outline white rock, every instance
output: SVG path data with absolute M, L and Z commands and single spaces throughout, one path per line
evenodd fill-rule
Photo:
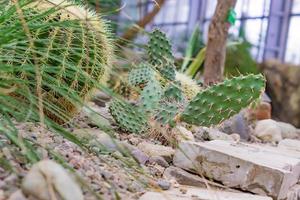
M 171 161 L 175 152 L 175 150 L 173 148 L 166 146 L 155 144 L 150 143 L 146 142 L 140 142 L 137 147 L 142 151 L 145 153 L 149 156 L 160 156 L 167 160 L 168 162 Z
M 279 148 L 283 148 L 292 150 L 297 151 L 298 151 L 300 155 L 300 141 L 300 140 L 289 139 L 285 139 L 281 141 L 280 141 L 278 145 Z
M 287 199 L 285 200 L 299 200 L 300 198 L 300 185 L 298 184 L 294 186 L 290 189 L 290 190 L 287 195 Z
M 232 136 L 222 132 L 217 129 L 213 128 L 200 127 L 202 128 L 198 129 L 196 133 L 198 137 L 202 138 L 204 140 L 225 140 L 234 141 L 234 138 Z
M 74 181 L 63 167 L 53 161 L 49 160 L 43 160 L 33 165 L 32 167 L 24 179 L 22 183 L 22 191 L 25 195 L 32 196 L 40 200 L 49 200 L 54 199 L 50 196 L 53 194 L 55 195 L 57 200 L 84 200 L 83 195 L 81 189 L 78 184 Z M 50 190 L 52 193 L 51 195 Z
M 288 123 L 282 122 L 277 122 L 277 124 L 279 127 L 281 131 L 282 138 L 285 139 L 294 139 L 299 137 L 299 133 L 297 129 L 292 125 Z
M 176 133 L 175 132 L 176 141 L 178 141 L 178 142 L 186 140 L 191 141 L 195 141 L 194 135 L 193 135 L 191 131 L 187 130 L 185 127 L 181 126 L 177 126 L 175 127 Z
M 222 191 L 212 190 L 201 188 L 186 186 L 181 186 L 178 188 L 173 188 L 169 190 L 161 192 L 147 192 L 143 195 L 141 196 L 139 200 L 196 200 L 200 199 L 211 200 L 272 200 L 272 198 L 268 197 L 255 195 L 244 193 L 238 193 L 228 192 Z
M 280 127 L 278 126 L 277 122 L 271 119 L 267 119 L 265 120 L 261 120 L 257 122 L 254 132 L 254 135 L 265 142 L 278 142 L 282 140 L 282 136 Z
M 174 165 L 193 172 L 204 175 L 215 180 L 222 182 L 225 186 L 238 188 L 258 194 L 271 196 L 276 199 L 282 199 L 286 198 L 287 193 L 290 188 L 298 182 L 300 174 L 300 154 L 296 152 L 293 152 L 290 157 L 288 152 L 284 152 L 279 148 L 267 148 L 267 150 L 262 147 L 255 145 L 240 143 L 234 143 L 229 141 L 216 140 L 204 143 L 186 142 L 180 143 L 179 147 L 176 151 L 173 161 Z

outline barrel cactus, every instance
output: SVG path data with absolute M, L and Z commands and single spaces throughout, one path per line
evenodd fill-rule
M 106 76 L 111 58 L 112 54 L 112 47 L 110 39 L 110 35 L 106 24 L 102 19 L 82 6 L 63 0 L 52 0 L 30 1 L 19 1 L 19 8 L 13 4 L 9 5 L 6 11 L 7 14 L 4 22 L 0 22 L 0 29 L 10 34 L 6 35 L 1 34 L 0 47 L 0 63 L 9 70 L 0 70 L 0 81 L 5 81 L 7 88 L 11 87 L 15 84 L 17 89 L 10 93 L 11 97 L 26 99 L 30 103 L 36 99 L 36 83 L 37 79 L 35 70 L 38 69 L 40 73 L 42 97 L 45 115 L 59 124 L 67 121 L 77 113 L 81 107 L 83 102 L 88 99 L 93 89 L 106 81 Z M 24 89 L 35 95 L 30 99 L 23 93 Z

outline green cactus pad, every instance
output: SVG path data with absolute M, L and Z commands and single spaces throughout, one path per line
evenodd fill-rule
M 140 111 L 134 106 L 126 102 L 114 99 L 110 104 L 109 107 L 109 111 L 119 127 L 125 131 L 131 132 L 134 133 L 140 133 L 144 131 L 147 127 L 147 119 L 144 113 Z
M 147 83 L 149 81 L 154 79 L 155 77 L 155 72 L 151 67 L 146 64 L 142 63 L 139 67 L 132 70 L 130 72 L 128 75 L 128 81 L 131 86 L 137 86 L 141 84 Z
M 168 102 L 163 102 L 165 103 L 161 103 L 161 105 L 157 110 L 156 115 L 155 113 L 154 119 L 164 125 L 168 124 L 172 124 L 175 116 L 176 116 L 177 113 L 179 108 L 176 104 Z
M 172 101 L 182 102 L 184 99 L 184 97 L 179 85 L 178 86 L 176 85 L 171 84 L 171 85 L 167 86 L 169 87 L 165 90 L 163 97 L 164 99 L 168 99 Z
M 249 74 L 251 75 L 237 77 L 230 79 L 206 89 L 197 94 L 194 98 L 186 107 L 184 111 L 180 116 L 180 120 L 191 124 L 205 126 L 217 125 L 218 124 L 236 114 L 243 108 L 248 106 L 259 98 L 265 87 L 265 78 L 261 74 L 257 75 Z
M 172 54 L 172 49 L 169 41 L 164 33 L 157 29 L 150 34 L 150 39 L 148 43 L 148 53 L 150 61 L 150 65 L 151 64 L 161 73 L 163 77 L 170 80 L 174 80 L 175 79 L 175 75 L 174 58 Z
M 163 93 L 162 89 L 158 81 L 154 80 L 152 81 L 147 83 L 147 84 L 141 93 L 141 106 L 143 110 L 149 112 L 156 108 L 157 107 Z

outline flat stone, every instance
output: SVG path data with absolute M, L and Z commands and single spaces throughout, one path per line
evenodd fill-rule
M 170 162 L 172 159 L 175 152 L 175 150 L 173 148 L 161 145 L 149 143 L 147 142 L 140 142 L 137 147 L 142 151 L 148 155 L 149 156 L 160 156 L 164 158 L 167 162 Z
M 160 192 L 146 192 L 145 194 L 141 196 L 139 200 L 157 200 L 155 199 L 164 200 L 245 200 L 272 200 L 272 198 L 268 197 L 244 193 L 237 193 L 222 191 L 203 189 L 205 188 L 199 188 L 187 186 L 181 186 L 178 188 L 173 188 L 169 190 Z
M 300 159 L 297 152 L 294 151 L 290 157 L 288 152 L 284 152 L 279 148 L 266 148 L 256 145 L 230 142 L 230 141 L 215 140 L 203 143 L 187 142 L 181 142 L 176 152 L 173 161 L 175 166 L 197 173 L 221 182 L 226 186 L 231 187 L 238 188 L 258 194 L 271 196 L 276 199 L 285 199 L 289 189 L 297 183 L 300 175 Z
M 294 186 L 289 190 L 289 191 L 287 195 L 287 199 L 285 200 L 299 200 L 300 198 L 300 185 L 298 184 Z
M 205 179 L 200 177 L 199 175 L 196 175 L 188 172 L 180 168 L 172 166 L 171 166 L 166 169 L 165 170 L 163 175 L 166 179 L 171 180 L 176 180 L 176 182 L 182 185 L 193 186 L 197 187 L 201 187 L 205 188 L 207 187 L 207 183 L 211 188 L 219 189 L 223 189 L 226 188 L 226 189 L 228 188 L 222 185 Z M 234 191 L 233 189 L 229 189 L 230 191 Z
M 278 145 L 279 148 L 283 148 L 295 151 L 298 151 L 300 155 L 300 140 L 290 139 L 285 139 L 281 141 L 280 141 Z

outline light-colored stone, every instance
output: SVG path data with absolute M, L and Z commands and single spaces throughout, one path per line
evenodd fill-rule
M 294 126 L 288 123 L 282 122 L 277 122 L 277 124 L 279 127 L 281 131 L 282 138 L 285 139 L 293 139 L 298 138 L 300 133 L 299 132 Z
M 208 141 L 215 140 L 225 140 L 234 141 L 233 137 L 232 137 L 229 135 L 218 130 L 219 129 L 213 128 L 202 127 L 198 129 L 196 133 L 197 138 Z
M 142 151 L 148 155 L 151 156 L 160 156 L 167 160 L 168 162 L 171 161 L 175 152 L 175 150 L 173 148 L 161 145 L 149 143 L 147 142 L 141 142 L 137 147 Z
M 175 166 L 201 174 L 221 182 L 228 187 L 240 188 L 244 190 L 263 195 L 271 196 L 278 199 L 282 199 L 286 198 L 287 193 L 290 188 L 297 183 L 300 175 L 300 160 L 295 151 L 290 157 L 287 152 L 282 153 L 280 148 L 271 148 L 266 150 L 262 147 L 255 145 L 240 143 L 235 143 L 228 141 L 216 140 L 204 143 L 186 142 L 181 142 L 176 152 L 173 161 Z
M 73 135 L 74 134 L 81 139 L 85 139 L 90 142 L 90 145 L 94 145 L 103 148 L 103 150 L 111 151 L 115 151 L 118 150 L 118 141 L 115 139 L 110 135 L 98 129 L 86 128 L 82 129 L 76 129 L 73 131 Z
M 233 189 L 229 189 L 226 187 L 222 185 L 203 178 L 202 178 L 198 175 L 193 174 L 186 171 L 180 168 L 173 166 L 171 166 L 166 169 L 165 170 L 163 175 L 166 179 L 170 180 L 174 180 L 178 183 L 182 185 L 192 186 L 206 188 L 208 184 L 211 188 L 220 189 L 224 189 L 226 188 L 227 190 L 234 191 Z
M 179 126 L 179 125 L 175 127 L 176 133 L 175 132 L 176 141 L 178 141 L 178 142 L 186 140 L 191 141 L 195 141 L 194 135 L 193 135 L 191 131 L 187 130 L 185 127 L 181 126 Z
M 185 186 L 181 186 L 178 188 L 173 188 L 169 190 L 161 192 L 147 192 L 143 195 L 141 196 L 139 200 L 272 200 L 272 198 L 268 197 L 244 193 L 237 193 L 221 191 L 205 189 L 204 188 L 200 188 Z
M 287 195 L 287 199 L 285 200 L 299 200 L 300 198 L 300 185 L 298 184 L 294 186 L 290 189 L 290 190 Z
M 278 142 L 282 140 L 281 130 L 276 121 L 275 121 L 271 119 L 267 119 L 265 120 L 261 120 L 257 122 L 254 132 L 254 135 L 260 139 L 265 142 Z
M 84 200 L 83 195 L 81 189 L 77 183 L 73 180 L 65 169 L 60 165 L 50 160 L 43 160 L 33 165 L 32 167 L 24 179 L 22 183 L 22 191 L 25 195 L 32 196 L 40 200 L 50 200 L 54 198 L 50 195 L 55 195 L 57 200 Z
M 12 193 L 8 199 L 9 200 L 27 200 L 27 199 L 24 195 L 21 190 L 19 190 L 15 191 L 13 194 Z
M 298 151 L 300 156 L 300 140 L 289 139 L 285 139 L 281 141 L 280 141 L 278 145 L 279 148 L 283 148 L 291 150 Z

